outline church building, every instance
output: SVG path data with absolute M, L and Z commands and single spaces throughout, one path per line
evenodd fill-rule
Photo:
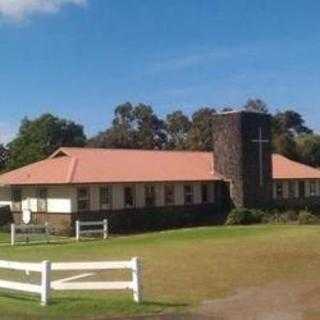
M 223 213 L 233 207 L 261 208 L 278 206 L 292 208 L 314 207 L 320 204 L 320 170 L 290 160 L 278 154 L 272 154 L 271 141 L 271 117 L 265 114 L 245 111 L 216 114 L 213 120 L 214 152 L 128 150 L 111 149 L 61 148 L 47 159 L 1 175 L 0 180 L 0 206 L 9 206 L 14 220 L 20 222 L 24 211 L 31 211 L 34 224 L 48 222 L 58 230 L 65 231 L 72 229 L 75 220 L 98 220 L 120 216 L 123 221 L 136 219 L 136 224 L 144 224 L 143 215 L 163 215 L 170 220 L 170 212 L 183 216 L 185 225 L 189 225 L 185 213 L 191 211 L 193 218 L 206 214 L 212 217 L 211 221 L 223 222 Z

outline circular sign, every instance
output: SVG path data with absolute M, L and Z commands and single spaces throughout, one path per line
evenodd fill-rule
M 29 209 L 25 209 L 24 211 L 23 209 L 22 219 L 25 224 L 29 224 L 31 221 L 32 214 L 30 210 Z

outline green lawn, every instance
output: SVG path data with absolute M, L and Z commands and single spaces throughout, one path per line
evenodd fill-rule
M 0 233 L 0 259 L 20 261 L 39 261 L 43 260 L 60 261 L 80 261 L 127 260 L 134 256 L 142 257 L 144 265 L 144 291 L 146 303 L 139 305 L 134 304 L 129 293 L 115 292 L 54 293 L 51 305 L 44 308 L 39 306 L 39 298 L 26 295 L 19 295 L 0 292 L 0 301 L 1 319 L 36 319 L 44 317 L 48 319 L 70 319 L 74 318 L 89 319 L 110 315 L 128 315 L 183 310 L 197 306 L 200 301 L 224 297 L 238 287 L 262 285 L 272 281 L 283 280 L 318 280 L 320 267 L 320 228 L 316 226 L 267 226 L 237 227 L 214 227 L 190 229 L 116 238 L 105 241 L 92 241 L 77 243 L 21 246 L 13 247 L 3 245 L 6 236 Z M 98 274 L 99 279 L 120 279 L 125 273 Z M 19 279 L 27 279 L 27 276 L 20 274 Z M 4 275 L 6 271 L 0 271 L 0 277 Z M 6 276 L 12 277 L 12 273 L 6 273 Z

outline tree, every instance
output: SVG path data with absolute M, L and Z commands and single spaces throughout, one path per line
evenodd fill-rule
M 165 129 L 165 125 L 164 121 L 159 118 L 154 112 L 151 106 L 143 104 L 138 104 L 133 111 L 134 128 L 133 135 L 133 143 L 136 149 L 162 149 L 165 147 L 167 140 Z
M 8 146 L 10 155 L 7 167 L 10 169 L 14 169 L 45 158 L 47 157 L 60 147 L 83 147 L 86 143 L 86 138 L 82 126 L 71 121 L 61 119 L 50 114 L 45 114 L 33 120 L 26 118 L 22 120 L 18 135 Z
M 215 113 L 216 115 L 216 110 L 213 108 L 204 107 L 196 111 L 192 116 L 192 125 L 189 134 L 188 138 L 188 142 L 190 149 L 194 150 L 209 151 L 213 150 L 213 117 Z
M 319 167 L 320 167 L 320 135 L 312 134 L 302 134 L 296 138 L 297 148 L 299 156 L 299 160 L 304 163 L 312 166 Z
M 258 112 L 265 113 L 269 113 L 267 105 L 263 100 L 259 99 L 248 99 L 246 103 L 243 107 L 245 110 Z
M 93 147 L 107 148 L 144 149 L 162 149 L 166 144 L 165 122 L 157 117 L 152 108 L 152 107 L 141 103 L 135 106 L 128 102 L 115 107 L 114 118 L 112 122 L 112 126 L 89 140 L 88 146 Z
M 283 112 L 278 112 L 274 115 L 273 120 L 273 127 L 277 129 L 279 133 L 288 133 L 294 136 L 296 136 L 300 134 L 308 133 L 312 133 L 312 130 L 305 126 L 305 122 L 301 115 L 298 113 L 292 110 L 287 110 Z
M 170 149 L 182 150 L 187 149 L 188 145 L 188 135 L 191 128 L 191 123 L 189 119 L 181 110 L 177 110 L 166 116 L 166 128 L 168 136 L 167 141 L 167 148 Z

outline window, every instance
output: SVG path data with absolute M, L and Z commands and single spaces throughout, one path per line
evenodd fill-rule
M 304 198 L 305 196 L 305 183 L 304 181 L 300 181 L 299 184 L 299 198 Z
M 316 182 L 314 181 L 312 181 L 309 183 L 310 187 L 310 197 L 312 197 L 316 196 Z
M 282 199 L 283 197 L 283 186 L 282 182 L 278 182 L 277 184 L 276 182 L 276 198 L 278 199 Z
M 201 195 L 202 203 L 207 203 L 208 201 L 208 185 L 206 184 L 202 184 L 201 187 Z
M 102 210 L 111 209 L 112 205 L 112 190 L 111 186 L 104 186 L 106 187 L 102 187 L 99 189 L 100 205 L 100 210 Z
M 47 212 L 47 189 L 43 189 L 38 189 L 37 192 L 37 211 L 40 212 Z
M 175 185 L 173 184 L 168 184 L 164 186 L 165 200 L 165 205 L 174 205 L 175 203 L 175 194 L 174 196 L 175 190 Z
M 156 195 L 155 190 L 155 186 L 153 185 L 145 185 L 145 205 L 148 207 L 154 207 L 155 205 Z
M 184 185 L 184 203 L 188 205 L 191 204 L 193 204 L 193 186 L 191 185 Z
M 12 210 L 15 211 L 21 211 L 22 207 L 22 190 L 20 189 L 13 189 L 12 192 Z
M 292 199 L 296 197 L 296 183 L 293 181 L 289 181 L 288 186 L 288 194 L 290 199 Z
M 83 187 L 78 189 L 78 210 L 81 211 L 90 210 L 90 196 L 89 191 L 90 189 L 86 187 Z
M 124 189 L 124 204 L 126 208 L 129 208 L 134 207 L 135 203 L 134 189 L 133 186 L 126 186 Z

